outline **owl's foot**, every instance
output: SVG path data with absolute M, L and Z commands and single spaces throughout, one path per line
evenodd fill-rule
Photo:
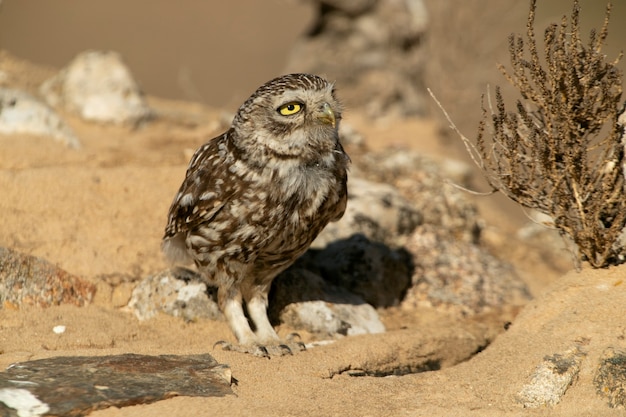
M 215 343 L 214 348 L 218 345 L 222 347 L 222 350 L 250 354 L 254 356 L 268 358 L 279 356 L 293 355 L 296 352 L 307 350 L 305 346 L 302 342 L 289 341 L 285 343 L 279 342 L 275 344 L 259 345 L 261 344 L 242 345 L 234 344 L 224 341 L 219 341 Z

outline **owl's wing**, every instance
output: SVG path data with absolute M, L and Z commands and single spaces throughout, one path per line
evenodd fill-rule
M 222 135 L 210 141 L 198 149 L 191 160 L 184 180 L 170 208 L 164 238 L 169 238 L 181 232 L 191 230 L 200 224 L 210 222 L 224 206 L 235 195 L 235 190 L 227 186 L 230 182 L 227 177 L 229 171 L 218 154 L 220 144 L 226 143 L 230 130 Z
M 332 222 L 336 222 L 342 218 L 346 210 L 348 197 L 347 182 L 348 179 L 347 174 L 347 167 L 351 161 L 349 157 L 345 152 L 342 145 L 337 141 L 337 146 L 335 151 L 339 160 L 335 169 L 337 170 L 335 174 L 339 180 L 339 186 L 337 191 L 338 195 L 338 202 L 335 207 L 334 215 L 331 219 Z
M 347 183 L 344 181 L 341 189 L 339 193 L 339 201 L 336 207 L 334 216 L 329 220 L 333 222 L 339 221 L 345 213 L 347 206 L 348 195 L 347 192 Z

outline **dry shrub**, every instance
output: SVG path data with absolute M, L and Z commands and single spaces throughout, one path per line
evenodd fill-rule
M 564 16 L 560 23 L 548 25 L 544 33 L 544 50 L 541 58 L 537 48 L 534 27 L 536 0 L 531 0 L 525 41 L 521 36 L 511 35 L 509 39 L 511 71 L 499 66 L 505 77 L 521 93 L 522 99 L 516 102 L 516 111 L 507 111 L 499 87 L 495 91 L 495 110 L 490 101 L 486 110 L 483 99 L 483 116 L 475 143 L 469 145 L 475 159 L 484 173 L 490 185 L 524 207 L 538 210 L 550 216 L 561 233 L 570 237 L 578 247 L 578 258 L 594 267 L 604 267 L 622 262 L 624 249 L 618 238 L 626 225 L 626 198 L 624 192 L 624 127 L 617 121 L 621 114 L 622 73 L 616 66 L 622 55 L 610 63 L 601 51 L 607 37 L 611 3 L 607 5 L 604 23 L 599 32 L 592 30 L 586 43 L 581 40 L 579 33 L 579 3 L 575 0 L 571 17 Z

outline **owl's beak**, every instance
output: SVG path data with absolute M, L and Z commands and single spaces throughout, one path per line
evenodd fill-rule
M 336 126 L 336 118 L 331 106 L 327 103 L 325 101 L 321 107 L 321 111 L 318 115 L 318 119 L 323 123 L 332 125 L 333 128 L 337 127 Z

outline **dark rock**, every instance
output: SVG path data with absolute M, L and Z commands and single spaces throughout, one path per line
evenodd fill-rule
M 405 247 L 413 257 L 414 267 L 411 286 L 401 306 L 408 309 L 420 306 L 433 307 L 466 315 L 473 315 L 508 306 L 523 306 L 531 297 L 527 287 L 510 264 L 496 258 L 478 245 L 459 240 L 447 230 L 431 225 L 419 226 Z
M 608 400 L 608 404 L 611 408 L 626 407 L 626 351 L 612 348 L 608 348 L 604 353 L 594 379 L 594 384 L 598 394 Z
M 151 356 L 130 354 L 112 356 L 76 357 L 58 357 L 13 364 L 4 372 L 0 373 L 0 405 L 4 403 L 5 409 L 3 415 L 32 416 L 45 415 L 70 416 L 84 416 L 95 410 L 111 407 L 120 407 L 151 403 L 176 396 L 224 396 L 232 393 L 230 385 L 233 381 L 230 367 L 218 364 L 209 354 L 179 356 L 171 355 Z
M 0 248 L 0 307 L 12 307 L 16 308 L 23 304 L 45 307 L 63 304 L 73 304 L 79 306 L 85 305 L 91 301 L 96 291 L 96 285 L 71 274 L 43 259 L 27 255 L 5 248 Z
M 357 234 L 361 234 L 372 240 L 394 245 L 400 238 L 408 236 L 423 221 L 423 217 L 417 209 L 408 201 L 391 185 L 369 181 L 358 177 L 351 177 L 348 183 L 348 193 L 349 199 L 346 212 L 340 221 L 328 224 L 312 245 L 313 248 L 323 248 L 330 243 L 341 239 L 345 239 Z
M 307 72 L 324 74 L 340 86 L 342 97 L 351 108 L 360 108 L 375 118 L 390 114 L 401 116 L 424 114 L 426 107 L 422 76 L 425 60 L 424 50 L 421 46 L 427 27 L 427 13 L 421 0 L 311 0 L 317 8 L 317 16 L 310 32 L 299 40 L 292 50 L 286 72 Z
M 410 284 L 410 279 L 412 272 L 412 261 L 409 253 L 402 249 L 393 249 L 382 243 L 372 241 L 360 234 L 356 234 L 347 239 L 340 240 L 330 244 L 322 251 L 310 253 L 314 265 L 309 266 L 320 272 L 322 277 L 329 282 L 361 297 L 368 303 L 376 307 L 387 307 L 399 304 Z
M 469 174 L 467 169 L 458 166 L 452 161 L 447 164 L 436 162 L 418 153 L 400 149 L 390 149 L 385 151 L 368 153 L 359 158 L 354 158 L 361 171 L 366 174 L 368 179 L 389 184 L 411 205 L 412 209 L 420 214 L 421 224 L 435 225 L 450 232 L 458 238 L 470 243 L 479 242 L 483 221 L 478 214 L 477 208 L 469 199 L 467 194 L 448 182 L 449 180 L 460 185 L 469 186 Z M 398 243 L 404 245 L 404 241 Z
M 493 256 L 480 244 L 484 220 L 479 216 L 477 208 L 469 199 L 466 193 L 448 182 L 447 177 L 468 187 L 469 174 L 465 168 L 448 168 L 418 153 L 404 150 L 389 149 L 384 151 L 366 153 L 354 159 L 360 170 L 369 179 L 390 184 L 420 216 L 421 224 L 407 237 L 397 236 L 391 243 L 408 251 L 414 267 L 410 287 L 401 305 L 405 309 L 411 310 L 418 306 L 447 310 L 455 314 L 472 315 L 495 310 L 499 310 L 503 307 L 524 305 L 531 297 L 528 289 L 511 265 Z

